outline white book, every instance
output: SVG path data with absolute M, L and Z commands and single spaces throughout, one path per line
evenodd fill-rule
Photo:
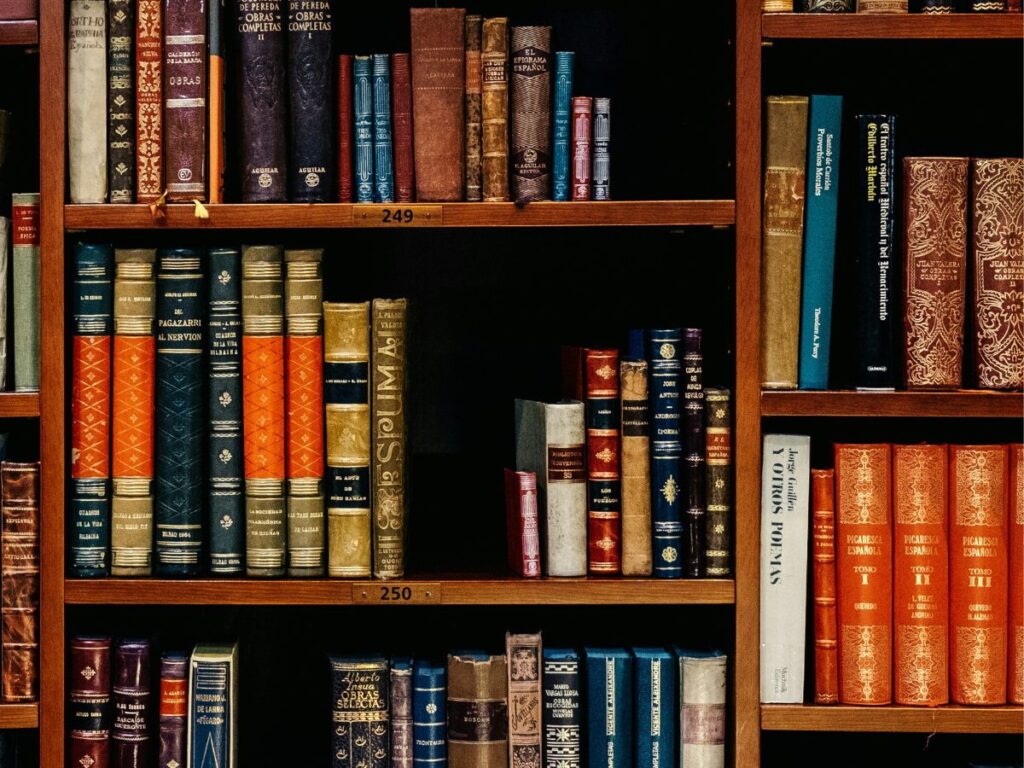
M 728 660 L 726 655 L 718 651 L 693 651 L 677 648 L 673 650 L 678 658 L 679 686 L 679 749 L 680 765 L 684 768 L 724 768 L 726 751 L 727 670 Z
M 71 0 L 70 6 L 68 36 L 68 130 L 70 191 L 71 201 L 77 204 L 107 202 L 107 53 L 106 10 L 104 0 Z

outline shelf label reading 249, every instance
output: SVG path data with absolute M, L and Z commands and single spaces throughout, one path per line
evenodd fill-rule
M 353 218 L 355 226 L 374 227 L 393 227 L 397 228 L 443 226 L 443 207 L 439 205 L 426 205 L 418 204 L 396 205 L 384 204 L 386 205 L 355 205 L 353 212 Z

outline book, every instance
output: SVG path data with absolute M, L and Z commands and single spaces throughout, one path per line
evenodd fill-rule
M 512 26 L 510 34 L 511 97 L 510 158 L 512 199 L 518 202 L 550 198 L 551 146 L 550 114 L 551 110 L 551 26 Z
M 40 269 L 41 265 L 40 238 L 40 193 L 15 193 L 12 197 L 12 275 L 11 279 L 14 348 L 14 389 L 18 392 L 38 392 L 40 387 Z
M 325 565 L 324 434 L 322 292 L 321 266 L 323 249 L 285 250 L 286 278 L 284 284 L 284 298 L 286 329 L 286 365 L 287 501 L 286 506 L 288 575 L 293 576 L 314 576 L 323 574 Z
M 584 652 L 588 696 L 586 725 L 587 731 L 587 751 L 589 768 L 632 768 L 633 763 L 634 661 L 632 653 L 627 649 L 585 647 Z
M 542 688 L 543 768 L 580 768 L 582 761 L 582 733 L 584 718 L 581 696 L 581 674 L 579 656 L 575 649 L 543 648 Z
M 552 199 L 556 201 L 566 201 L 570 199 L 571 189 L 571 154 L 570 149 L 572 118 L 574 51 L 555 51 L 555 70 L 553 115 L 552 170 Z
M 8 298 L 9 255 L 11 244 L 11 233 L 12 223 L 10 217 L 0 216 L 0 391 L 5 390 L 8 384 L 7 376 L 8 358 L 9 317 L 7 308 Z M 6 150 L 0 146 L 0 154 Z M 0 137 L 0 145 L 4 142 Z
M 1008 586 L 1008 631 L 1010 635 L 1008 646 L 1008 676 L 1007 695 L 1008 703 L 1019 705 L 1024 704 L 1024 444 L 1015 443 L 1008 446 L 1009 470 L 1009 520 L 1008 533 L 1009 537 Z
M 800 389 L 824 390 L 828 388 L 833 288 L 835 264 L 836 224 L 838 209 L 843 96 L 811 95 L 809 102 L 809 115 L 805 203 L 806 215 L 803 246 L 802 283 L 798 361 L 798 384 Z M 804 10 L 827 10 L 823 8 L 808 9 Z
M 790 13 L 794 11 L 794 0 L 761 0 L 762 12 L 767 13 L 781 12 Z
M 680 766 L 704 768 L 725 768 L 726 711 L 728 659 L 726 655 L 718 651 L 694 651 L 675 649 L 679 664 L 680 702 Z
M 611 99 L 606 97 L 594 97 L 593 102 L 592 143 L 592 194 L 594 201 L 611 200 L 610 189 L 610 108 Z
M 353 101 L 355 164 L 355 201 L 359 203 L 373 202 L 374 190 L 374 137 L 373 114 L 373 76 L 370 56 L 355 56 L 353 60 L 353 70 L 354 92 Z
M 192 652 L 189 663 L 187 749 L 189 768 L 238 768 L 237 750 L 238 732 L 237 702 L 238 698 L 238 643 L 231 645 L 198 644 Z
M 439 765 L 443 766 L 447 765 L 447 674 L 444 664 L 418 660 L 414 663 L 413 674 L 413 765 L 419 768 L 435 768 Z
M 187 682 L 189 661 L 187 655 L 176 653 L 164 653 L 161 659 L 159 687 L 159 751 L 158 768 L 179 768 L 186 765 L 186 731 L 188 712 L 188 695 Z
M 576 201 L 585 201 L 591 198 L 591 146 L 593 99 L 588 96 L 574 96 L 571 103 L 572 113 L 572 187 L 571 200 Z
M 344 577 L 369 577 L 372 573 L 372 542 L 370 457 L 371 453 L 371 419 L 369 393 L 370 323 L 370 306 L 368 302 L 349 304 L 324 302 L 324 398 L 326 417 L 328 575 Z
M 854 10 L 854 0 L 803 0 L 802 7 L 802 12 L 849 12 Z
M 225 157 L 224 159 L 226 124 L 225 110 L 226 94 L 225 90 L 226 70 L 224 35 L 225 7 L 227 0 L 208 0 L 208 23 L 207 36 L 208 49 L 207 94 L 209 146 L 208 154 L 209 170 L 208 201 L 215 204 L 223 203 Z
M 537 577 L 541 576 L 539 525 L 537 499 L 537 477 L 535 472 L 516 471 L 506 468 L 504 474 L 505 484 L 507 554 L 508 565 L 511 572 L 519 577 Z
M 345 657 L 331 656 L 329 660 L 331 673 L 332 733 L 331 768 L 386 768 L 390 752 L 389 697 L 389 668 L 387 659 L 376 657 Z
M 650 425 L 648 399 L 649 395 L 647 360 L 641 359 L 623 359 L 619 363 L 621 424 L 621 483 L 622 493 L 621 516 L 622 551 L 622 574 L 628 576 L 650 576 L 652 572 L 651 517 Z M 642 339 L 639 348 L 635 353 L 643 356 Z
M 807 127 L 809 99 L 804 96 L 768 96 L 765 109 L 766 123 L 761 283 L 761 374 L 762 386 L 767 389 L 794 389 L 798 382 L 798 359 L 800 319 L 800 284 L 806 187 Z
M 462 199 L 465 157 L 464 151 L 465 37 L 465 10 L 460 8 L 410 8 L 413 116 L 416 198 L 420 202 L 458 201 Z
M 1024 388 L 1024 323 L 1006 322 L 1006 309 L 1024 293 L 1024 241 L 1013 234 L 1024 230 L 1024 161 L 1020 157 L 972 160 L 973 240 L 973 287 L 975 336 L 974 343 L 978 387 L 1010 390 Z
M 677 748 L 677 719 L 680 711 L 677 700 L 679 689 L 677 678 L 678 665 L 674 655 L 668 650 L 661 648 L 634 648 L 635 666 L 635 721 L 633 725 L 635 741 L 634 765 L 638 767 L 663 768 L 674 765 Z
M 482 200 L 482 70 L 481 65 L 482 29 L 483 17 L 475 14 L 466 14 L 465 19 L 465 157 L 465 200 L 473 202 Z
M 390 684 L 389 695 L 391 710 L 391 731 L 390 735 L 392 768 L 413 768 L 413 661 L 410 657 L 391 658 L 390 665 Z
M 904 13 L 908 13 L 908 0 L 857 0 L 857 13 L 885 14 Z
M 354 199 L 353 176 L 354 117 L 353 108 L 354 81 L 353 70 L 353 56 L 349 54 L 339 54 L 337 64 L 338 102 L 337 121 L 337 160 L 338 164 L 337 175 L 337 198 L 339 202 L 351 203 Z
M 482 197 L 485 202 L 499 202 L 509 200 L 508 155 L 509 148 L 508 121 L 509 99 L 508 95 L 509 73 L 508 50 L 508 17 L 496 17 L 484 19 L 482 26 L 481 61 L 482 127 Z
M 842 704 L 879 705 L 892 703 L 892 584 L 891 447 L 887 444 L 838 444 L 834 447 L 835 461 L 836 545 L 838 588 L 839 698 Z
M 679 396 L 682 364 L 680 360 L 682 329 L 656 329 L 648 331 L 648 346 L 650 385 L 651 486 L 652 504 L 653 571 L 655 576 L 666 578 L 679 578 L 682 574 L 682 456 L 681 425 L 682 407 Z
M 932 15 L 942 15 L 954 13 L 956 10 L 956 3 L 951 0 L 921 0 L 921 5 L 920 12 Z
M 2 691 L 4 704 L 37 701 L 40 597 L 40 466 L 38 462 L 21 462 L 3 461 L 0 465 L 0 498 L 2 502 L 2 564 Z
M 810 482 L 810 437 L 799 435 L 765 434 L 763 438 L 761 491 L 760 624 L 760 699 L 762 703 L 803 703 L 804 676 L 808 530 Z
M 373 202 L 386 203 L 394 201 L 394 181 L 393 148 L 391 121 L 391 75 L 390 56 L 386 54 L 373 54 L 371 65 L 372 80 L 374 176 Z
M 289 111 L 290 119 L 288 177 L 288 197 L 291 202 L 332 203 L 335 192 L 333 146 L 334 136 L 335 62 L 332 47 L 334 3 L 329 0 L 313 3 L 303 0 L 288 0 L 287 37 Z
M 588 572 L 602 574 L 621 572 L 621 488 L 619 430 L 620 424 L 618 376 L 618 349 L 587 349 L 585 357 L 587 448 L 588 526 Z
M 162 195 L 164 190 L 163 125 L 163 23 L 162 0 L 136 0 L 135 101 L 136 198 L 138 203 L 153 203 Z
M 447 727 L 448 725 L 448 768 L 503 768 L 508 765 L 508 697 L 506 656 L 474 652 L 462 652 L 448 655 Z
M 541 745 L 542 739 L 542 697 L 541 674 L 542 643 L 541 634 L 520 634 L 506 633 L 506 650 L 508 681 L 508 768 L 540 768 L 542 757 Z
M 149 683 L 150 679 L 150 641 L 145 639 L 118 640 L 114 652 L 112 697 L 113 709 L 111 739 L 114 765 L 142 768 L 149 765 L 151 752 L 149 734 L 151 720 Z
M 706 426 L 705 465 L 705 477 L 706 499 L 704 576 L 722 578 L 731 576 L 733 572 L 731 563 L 733 520 L 732 491 L 732 456 L 731 395 L 728 389 L 706 388 L 705 393 L 705 422 Z
M 414 202 L 414 172 L 411 80 L 410 59 L 409 53 L 394 53 L 392 57 L 392 109 L 395 193 L 395 201 L 402 203 Z
M 205 66 L 207 54 L 206 41 L 207 22 L 206 13 L 209 0 L 164 0 L 164 115 L 166 179 L 167 199 L 173 201 L 206 200 L 206 111 Z
M 68 164 L 70 184 L 70 202 L 78 204 L 107 202 L 107 35 L 106 2 L 102 0 L 71 0 L 68 18 L 67 97 Z
M 819 470 L 811 469 L 812 507 L 813 617 L 815 651 L 814 658 L 815 683 L 814 704 L 834 704 L 838 702 L 838 659 L 835 537 L 834 469 Z
M 71 548 L 71 574 L 81 577 L 105 576 L 110 568 L 108 553 L 111 542 L 110 475 L 110 434 L 112 297 L 113 255 L 111 246 L 77 243 L 73 250 L 75 275 L 72 294 L 73 332 L 71 343 Z
M 135 161 L 135 117 L 133 73 L 135 59 L 134 52 L 135 28 L 135 0 L 109 0 L 108 7 L 109 13 L 107 79 L 107 96 L 108 118 L 107 128 L 109 188 L 109 203 L 134 203 Z
M 702 329 L 686 328 L 683 332 L 683 396 L 682 437 L 683 477 L 686 496 L 685 553 L 684 576 L 697 577 L 704 575 L 705 523 L 705 456 L 706 440 L 704 420 L 705 411 L 703 375 Z
M 971 7 L 971 11 L 975 12 L 994 13 L 1007 12 L 1007 0 L 972 0 Z
M 68 676 L 69 698 L 67 715 L 69 724 L 68 759 L 70 765 L 88 765 L 92 768 L 111 768 L 110 758 L 111 696 L 111 637 L 76 636 L 71 638 L 69 645 L 69 671 Z

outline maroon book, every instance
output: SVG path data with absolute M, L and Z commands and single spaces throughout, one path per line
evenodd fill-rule
M 572 98 L 572 201 L 585 201 L 591 198 L 590 185 L 591 175 L 592 97 L 577 96 Z
M 535 472 L 516 471 L 505 468 L 505 479 L 508 565 L 511 571 L 521 577 L 539 577 L 541 572 L 537 496 L 537 481 Z
M 114 665 L 112 742 L 115 768 L 150 768 L 150 720 L 152 709 L 150 693 L 150 640 L 120 640 L 115 651 Z
M 354 197 L 353 174 L 353 132 L 354 128 L 353 105 L 353 75 L 352 70 L 353 56 L 349 54 L 341 54 L 338 59 L 338 202 L 352 202 Z
M 168 200 L 206 200 L 206 0 L 164 0 L 164 57 L 165 163 Z
M 397 202 L 413 202 L 415 189 L 414 182 L 414 172 L 412 108 L 410 57 L 408 53 L 395 53 L 392 58 L 392 106 L 394 157 L 394 170 Z
M 68 765 L 95 768 L 110 768 L 110 711 L 111 689 L 110 661 L 111 639 L 107 637 L 74 637 L 70 644 L 69 673 L 69 710 L 68 717 L 70 732 Z

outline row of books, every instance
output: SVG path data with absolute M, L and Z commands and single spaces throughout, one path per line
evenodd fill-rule
M 77 576 L 199 575 L 316 576 L 365 577 L 398 577 L 404 572 L 406 422 L 405 418 L 406 300 L 402 299 L 355 303 L 322 302 L 321 249 L 286 250 L 274 245 L 231 248 L 114 249 L 111 245 L 77 244 L 74 250 L 71 429 L 71 574 Z
M 958 389 L 964 384 L 989 389 L 1024 388 L 1024 324 L 1018 318 L 1024 279 L 1024 160 L 1017 158 L 904 157 L 900 166 L 894 115 L 859 115 L 855 117 L 856 201 L 839 200 L 839 162 L 843 117 L 841 96 L 815 95 L 768 97 L 763 249 L 762 382 L 767 389 L 828 389 L 830 381 L 830 354 L 836 262 L 836 221 L 840 203 L 855 206 L 857 232 L 854 253 L 857 357 L 853 384 L 859 389 Z M 973 348 L 965 355 L 965 327 L 973 327 Z M 965 360 L 973 351 L 974 371 L 965 377 Z
M 40 550 L 39 463 L 6 460 L 6 438 L 0 444 L 0 518 L 0 632 L 0 701 L 6 704 L 38 701 L 39 598 Z
M 802 703 L 806 660 L 804 642 L 809 528 L 812 534 L 814 655 L 814 702 L 819 704 L 992 705 L 1024 703 L 1024 485 L 1024 445 L 943 445 L 835 444 L 833 469 L 810 470 L 810 438 L 801 435 L 764 435 L 762 466 L 761 571 L 761 701 Z
M 239 88 L 241 202 L 354 202 L 586 200 L 610 199 L 610 98 L 573 95 L 574 52 L 553 52 L 551 26 L 509 26 L 508 17 L 485 18 L 454 8 L 411 8 L 411 53 L 356 56 L 334 53 L 335 0 L 268 0 L 255 7 L 242 0 L 229 4 L 184 0 L 72 0 L 69 19 L 68 106 L 70 189 L 73 203 L 184 201 L 223 202 L 226 68 L 237 69 Z M 222 36 L 225 22 L 236 29 L 235 61 L 227 61 Z
M 12 196 L 12 219 L 0 215 L 0 391 L 12 389 L 17 392 L 39 392 L 40 332 L 40 258 L 39 193 L 17 193 Z M 9 349 L 13 358 L 13 382 L 7 381 Z M 11 316 L 8 320 L 8 290 L 11 291 Z
M 801 11 L 805 12 L 828 13 L 839 13 L 852 12 L 872 14 L 922 13 L 932 15 L 942 15 L 963 12 L 988 13 L 1011 12 L 1020 13 L 1022 9 L 1021 0 L 914 0 L 910 2 L 906 0 L 798 0 L 762 0 L 762 7 L 765 13 Z

